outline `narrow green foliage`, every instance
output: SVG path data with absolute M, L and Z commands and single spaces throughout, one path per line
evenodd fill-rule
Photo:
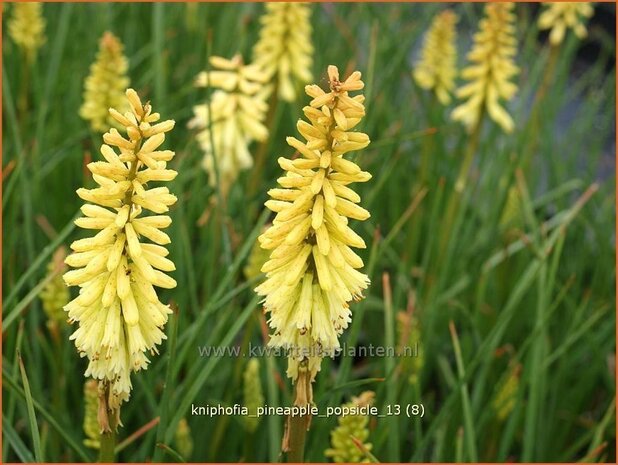
M 363 73 L 366 115 L 354 129 L 367 134 L 372 144 L 348 157 L 373 176 L 369 182 L 352 185 L 372 217 L 348 223 L 368 247 L 357 252 L 372 283 L 359 302 L 350 302 L 351 320 L 339 340 L 345 353 L 324 360 L 313 387 L 315 404 L 322 414 L 367 390 L 375 392 L 374 405 L 383 416 L 365 418 L 366 437 L 344 438 L 359 461 L 615 462 L 615 120 L 615 34 L 598 19 L 613 15 L 613 4 L 594 3 L 594 16 L 582 18 L 586 37 L 567 27 L 558 44 L 550 45 L 549 28 L 539 31 L 539 13 L 549 9 L 518 2 L 513 7 L 516 47 L 512 60 L 519 72 L 509 77 L 518 94 L 497 100 L 514 124 L 509 134 L 487 113 L 472 133 L 449 115 L 469 97 L 455 97 L 445 105 L 412 79 L 430 23 L 447 8 L 458 16 L 456 44 L 458 71 L 476 61 L 467 58 L 485 6 L 471 3 L 369 4 L 310 4 L 311 82 L 328 87 L 327 65 L 337 65 L 343 78 L 356 68 Z M 43 3 L 46 40 L 30 63 L 9 36 L 8 23 L 14 4 L 5 4 L 2 83 L 4 125 L 2 172 L 3 211 L 2 298 L 3 346 L 3 461 L 92 462 L 98 452 L 83 445 L 83 363 L 69 340 L 76 327 L 61 321 L 51 330 L 40 298 L 53 276 L 46 270 L 56 250 L 88 235 L 72 223 L 80 206 L 75 189 L 97 187 L 85 165 L 98 159 L 100 139 L 79 116 L 84 83 L 101 36 L 108 30 L 123 43 L 132 87 L 177 126 L 166 143 L 178 154 L 167 164 L 179 175 L 167 185 L 179 200 L 171 209 L 169 258 L 176 266 L 177 289 L 160 290 L 159 301 L 177 308 L 147 369 L 134 376 L 131 399 L 123 406 L 116 448 L 105 453 L 119 461 L 276 462 L 286 459 L 281 449 L 286 417 L 273 414 L 248 423 L 242 416 L 192 415 L 192 406 L 291 406 L 294 393 L 285 377 L 286 356 L 255 354 L 268 345 L 268 319 L 254 290 L 263 280 L 262 258 L 251 251 L 274 215 L 263 207 L 281 172 L 277 158 L 300 159 L 284 142 L 304 116 L 300 102 L 267 97 L 266 141 L 248 145 L 256 169 L 243 170 L 224 192 L 206 176 L 195 130 L 187 127 L 196 104 L 215 101 L 213 87 L 195 88 L 194 77 L 211 67 L 209 57 L 240 55 L 250 65 L 266 6 L 260 3 L 89 3 Z M 305 440 L 305 462 L 323 462 L 339 419 L 314 415 Z M 386 415 L 388 406 L 423 404 L 425 416 Z M 460 74 L 455 77 L 454 91 L 475 80 Z M 251 357 L 260 364 L 250 377 L 242 376 Z M 418 341 L 419 357 L 400 354 Z M 393 357 L 377 355 L 376 347 L 396 350 Z M 180 438 L 189 428 L 192 447 Z M 293 90 L 303 96 L 300 80 Z

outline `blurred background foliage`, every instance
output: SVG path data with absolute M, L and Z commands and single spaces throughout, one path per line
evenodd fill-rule
M 363 255 L 372 283 L 364 301 L 353 305 L 353 325 L 342 338 L 350 347 L 419 345 L 420 358 L 343 357 L 325 361 L 314 390 L 317 406 L 339 405 L 369 389 L 376 392 L 374 405 L 423 403 L 424 419 L 395 416 L 371 419 L 367 426 L 374 456 L 381 461 L 615 461 L 615 425 L 615 7 L 598 3 L 585 40 L 570 35 L 560 48 L 554 72 L 534 123 L 529 115 L 549 57 L 547 34 L 537 31 L 538 5 L 517 4 L 518 96 L 508 107 L 517 127 L 509 136 L 488 120 L 484 123 L 469 182 L 454 219 L 443 217 L 468 139 L 463 127 L 449 120 L 450 110 L 416 86 L 410 75 L 433 15 L 450 6 L 460 15 L 457 46 L 460 69 L 482 13 L 482 4 L 312 4 L 315 82 L 324 87 L 326 65 L 335 63 L 345 74 L 359 68 L 366 84 L 367 116 L 361 128 L 373 142 L 354 159 L 375 177 L 357 188 L 372 218 L 354 227 L 369 244 Z M 71 224 L 80 204 L 75 189 L 92 183 L 83 166 L 98 155 L 99 138 L 78 115 L 85 80 L 102 34 L 109 29 L 124 42 L 132 86 L 166 117 L 178 121 L 165 145 L 178 153 L 172 165 L 181 174 L 169 187 L 179 198 L 169 233 L 178 289 L 162 292 L 160 300 L 172 302 L 178 312 L 166 328 L 169 338 L 146 371 L 135 375 L 132 398 L 123 408 L 119 444 L 121 460 L 278 461 L 284 418 L 266 417 L 253 429 L 240 417 L 190 417 L 190 405 L 243 403 L 243 376 L 247 358 L 199 357 L 198 345 L 262 345 L 267 332 L 253 289 L 260 276 L 247 280 L 242 272 L 256 237 L 268 217 L 261 207 L 280 172 L 276 158 L 293 154 L 284 137 L 296 134 L 295 124 L 308 98 L 276 105 L 269 120 L 270 137 L 264 145 L 253 143 L 251 153 L 265 152 L 264 170 L 243 171 L 222 206 L 201 167 L 202 155 L 186 123 L 209 92 L 193 87 L 194 77 L 207 66 L 208 52 L 229 58 L 238 51 L 249 62 L 264 7 L 261 3 L 237 4 L 56 3 L 43 5 L 47 40 L 30 67 L 6 33 L 12 6 L 4 4 L 3 26 L 3 461 L 30 460 L 39 452 L 47 461 L 86 461 L 96 457 L 83 443 L 84 366 L 68 338 L 72 330 L 64 322 L 50 324 L 38 297 L 51 275 L 46 272 L 58 247 L 80 237 Z M 285 359 L 261 358 L 259 372 L 267 405 L 290 405 L 291 388 L 284 376 Z M 307 446 L 306 460 L 323 462 L 337 418 L 313 418 Z

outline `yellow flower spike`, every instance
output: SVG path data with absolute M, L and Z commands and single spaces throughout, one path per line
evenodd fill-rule
M 105 132 L 111 125 L 117 128 L 130 127 L 131 123 L 123 114 L 130 109 L 124 93 L 130 82 L 127 76 L 128 62 L 123 53 L 123 46 L 118 38 L 108 31 L 104 33 L 99 42 L 99 49 L 95 61 L 90 68 L 90 73 L 84 83 L 83 103 L 78 113 L 84 120 L 89 121 L 92 130 L 99 132 Z
M 445 10 L 435 17 L 425 37 L 420 60 L 417 64 L 413 74 L 414 79 L 421 88 L 428 90 L 432 90 L 443 105 L 449 104 L 451 100 L 451 94 L 455 85 L 457 52 L 456 47 L 456 31 L 455 26 L 459 18 L 452 10 Z
M 492 409 L 499 422 L 504 422 L 508 417 L 515 407 L 520 386 L 520 376 L 522 367 L 521 364 L 512 362 L 500 379 L 496 385 L 493 398 L 491 402 Z
M 76 220 L 76 225 L 97 232 L 91 237 L 79 240 L 70 245 L 74 252 L 66 258 L 66 263 L 75 269 L 64 274 L 65 283 L 70 286 L 79 285 L 80 294 L 65 306 L 70 322 L 79 322 L 79 327 L 71 336 L 80 354 L 90 360 L 85 375 L 100 381 L 107 389 L 106 406 L 117 415 L 122 402 L 128 400 L 132 386 L 130 377 L 132 372 L 147 368 L 146 352 L 157 353 L 157 347 L 166 337 L 162 329 L 172 310 L 159 301 L 154 287 L 175 288 L 176 282 L 161 271 L 174 270 L 173 263 L 165 257 L 168 253 L 164 247 L 149 243 L 147 239 L 159 244 L 169 243 L 169 237 L 159 229 L 170 225 L 171 219 L 166 215 L 146 215 L 147 209 L 156 213 L 165 213 L 176 200 L 166 187 L 151 187 L 146 185 L 146 180 L 169 180 L 176 176 L 176 171 L 166 169 L 167 161 L 173 157 L 174 152 L 157 150 L 165 138 L 165 133 L 173 128 L 174 120 L 154 125 L 160 117 L 153 112 L 149 103 L 142 104 L 134 89 L 125 91 L 131 112 L 123 115 L 111 109 L 110 113 L 128 132 L 136 135 L 128 142 L 114 128 L 102 136 L 108 145 L 102 145 L 101 152 L 105 161 L 91 163 L 87 166 L 99 186 L 92 189 L 78 189 L 77 194 L 88 203 L 81 208 L 85 216 Z M 104 422 L 100 427 L 109 430 L 110 426 Z M 156 126 L 158 134 L 148 136 Z
M 363 262 L 349 247 L 364 247 L 364 242 L 348 225 L 348 217 L 362 220 L 369 217 L 369 213 L 357 204 L 361 199 L 347 186 L 352 183 L 369 181 L 371 174 L 362 171 L 355 163 L 343 158 L 346 153 L 366 147 L 370 141 L 366 134 L 348 130 L 358 123 L 358 115 L 365 115 L 361 95 L 350 97 L 347 90 L 360 90 L 364 86 L 359 72 L 352 73 L 344 82 L 340 81 L 337 67 L 328 66 L 330 91 L 326 92 L 316 86 L 306 86 L 306 92 L 314 100 L 303 110 L 310 123 L 300 120 L 297 126 L 306 142 L 290 137 L 286 141 L 304 157 L 293 159 L 279 158 L 279 164 L 287 172 L 278 181 L 282 188 L 269 190 L 270 199 L 265 206 L 277 213 L 272 225 L 258 239 L 264 249 L 272 250 L 269 261 L 263 267 L 267 280 L 255 289 L 258 294 L 264 296 L 264 308 L 270 315 L 269 325 L 274 330 L 269 345 L 290 350 L 288 374 L 296 383 L 300 368 L 309 370 L 311 380 L 316 376 L 322 356 L 331 356 L 339 347 L 338 337 L 352 320 L 348 304 L 352 299 L 359 300 L 369 284 L 368 277 L 356 270 Z
M 509 101 L 517 93 L 517 86 L 510 81 L 519 71 L 518 67 L 513 63 L 516 50 L 514 3 L 488 3 L 485 7 L 485 17 L 481 20 L 479 31 L 475 34 L 473 47 L 467 58 L 473 63 L 463 70 L 461 76 L 470 82 L 456 91 L 457 97 L 466 101 L 454 109 L 451 116 L 454 120 L 462 122 L 470 131 L 474 131 L 480 121 L 481 115 L 485 109 L 488 114 L 505 132 L 510 133 L 514 128 L 514 123 L 508 112 L 500 105 L 500 100 Z
M 213 158 L 213 143 L 222 191 L 226 193 L 241 171 L 249 168 L 254 164 L 248 148 L 252 141 L 264 141 L 268 136 L 268 130 L 263 124 L 268 106 L 265 100 L 268 89 L 264 85 L 268 77 L 254 64 L 245 65 L 240 55 L 236 55 L 230 60 L 216 56 L 210 57 L 211 71 L 199 73 L 195 82 L 196 86 L 215 88 L 209 104 L 201 104 L 194 107 L 194 118 L 189 122 L 188 127 L 198 129 L 197 140 L 205 154 L 203 162 L 203 166 L 210 176 L 210 185 L 216 185 L 216 173 Z M 212 135 L 208 127 L 212 126 Z
M 191 429 L 186 419 L 182 418 L 178 424 L 175 434 L 175 440 L 176 448 L 180 454 L 184 459 L 188 461 L 193 453 L 194 445 Z M 196 5 L 194 4 L 186 4 L 189 5 Z
M 567 29 L 572 29 L 575 34 L 580 40 L 587 36 L 587 31 L 585 25 L 585 21 L 593 16 L 594 10 L 592 4 L 585 2 L 543 2 L 544 10 L 539 17 L 538 22 L 538 26 L 540 30 L 551 29 L 550 36 L 550 43 L 555 46 L 561 44 L 566 35 Z
M 411 347 L 419 348 L 421 344 L 421 330 L 420 323 L 417 317 L 405 311 L 400 311 L 397 315 L 398 347 L 398 351 L 403 352 Z M 421 347 L 413 357 L 404 357 L 401 364 L 404 374 L 408 376 L 408 380 L 411 385 L 418 385 L 423 370 L 425 358 Z
M 371 451 L 372 447 L 371 443 L 366 442 L 369 437 L 369 415 L 349 414 L 338 417 L 338 426 L 331 431 L 331 447 L 325 450 L 325 456 L 331 458 L 337 463 L 359 463 L 368 461 L 363 451 L 362 452 L 351 437 L 362 443 L 366 451 Z M 352 397 L 352 401 L 342 406 L 348 409 L 369 406 L 374 404 L 375 393 L 371 391 L 366 391 L 357 397 Z
M 70 293 L 61 276 L 66 269 L 64 261 L 67 254 L 63 246 L 55 252 L 47 268 L 48 276 L 56 275 L 50 278 L 50 280 L 44 287 L 39 296 L 42 302 L 43 309 L 48 319 L 47 326 L 51 331 L 55 332 L 59 325 L 66 325 L 66 315 L 62 308 L 70 301 Z
M 33 61 L 37 52 L 46 41 L 45 34 L 45 27 L 46 23 L 42 13 L 42 3 L 36 2 L 16 2 L 12 4 L 12 14 L 8 24 L 9 34 L 12 39 L 25 54 L 29 62 Z
M 243 269 L 243 273 L 246 279 L 249 280 L 256 278 L 261 275 L 261 269 L 268 260 L 270 255 L 269 251 L 264 249 L 260 246 L 260 243 L 257 239 L 251 250 L 247 263 Z
M 260 377 L 260 364 L 258 358 L 251 358 L 246 365 L 243 375 L 243 392 L 244 406 L 248 408 L 249 416 L 243 416 L 245 429 L 251 433 L 255 432 L 260 422 L 261 418 L 257 416 L 257 410 L 264 405 L 264 399 Z
M 296 87 L 300 84 L 307 84 L 313 79 L 311 74 L 313 48 L 311 38 L 312 31 L 310 22 L 311 10 L 310 5 L 303 3 L 282 3 L 265 3 L 266 12 L 261 19 L 262 27 L 259 40 L 254 47 L 253 52 L 254 62 L 266 72 L 269 80 L 274 78 L 279 96 L 287 102 L 295 101 L 297 96 Z
M 97 418 L 99 406 L 99 387 L 97 381 L 90 379 L 84 385 L 84 417 L 83 428 L 86 438 L 83 442 L 85 446 L 95 449 L 100 449 L 100 426 Z

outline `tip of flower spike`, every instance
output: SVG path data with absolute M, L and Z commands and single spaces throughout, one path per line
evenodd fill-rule
M 305 93 L 311 97 L 315 98 L 325 94 L 325 92 L 318 86 L 314 84 L 310 84 L 312 85 L 306 85 L 305 88 Z
M 111 32 L 110 31 L 106 31 L 102 37 L 101 40 L 101 46 L 106 48 L 110 50 L 116 50 L 120 48 L 120 43 L 116 36 Z
M 140 99 L 137 93 L 134 89 L 130 88 L 126 90 L 126 96 L 130 104 L 136 115 L 141 117 L 144 113 L 142 104 Z
M 339 72 L 337 66 L 333 65 L 329 65 L 327 69 L 328 76 L 330 81 L 339 81 Z
M 209 63 L 215 68 L 223 70 L 233 70 L 239 67 L 242 63 L 242 57 L 237 54 L 231 60 L 223 57 L 217 56 L 211 56 L 209 59 Z

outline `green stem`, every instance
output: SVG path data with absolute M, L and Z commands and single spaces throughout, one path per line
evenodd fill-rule
M 527 171 L 531 158 L 537 147 L 539 139 L 540 115 L 541 105 L 553 80 L 555 69 L 558 61 L 559 53 L 559 47 L 551 45 L 550 49 L 548 61 L 546 65 L 541 83 L 535 95 L 528 124 L 531 134 L 529 137 L 529 142 L 522 158 L 521 164 L 522 170 Z
M 108 382 L 104 382 L 104 393 L 99 392 L 99 411 L 104 410 L 107 417 L 109 431 L 101 432 L 100 443 L 100 448 L 98 462 L 101 463 L 111 463 L 115 462 L 116 431 L 118 414 L 110 409 L 107 403 L 107 399 L 109 399 L 110 383 Z
M 411 195 L 412 203 L 418 194 L 430 184 L 430 175 L 432 171 L 432 155 L 435 150 L 435 134 L 434 130 L 441 124 L 436 121 L 433 112 L 427 111 L 427 125 L 432 132 L 428 132 L 422 139 L 422 148 L 421 163 L 419 171 L 419 182 L 411 187 Z M 413 267 L 417 264 L 417 260 L 424 250 L 419 250 L 419 243 L 421 239 L 423 221 L 427 213 L 427 205 L 419 205 L 418 209 L 415 215 L 416 220 L 410 222 L 408 230 L 408 248 L 410 255 L 410 263 Z M 419 93 L 424 108 L 428 109 L 442 104 L 432 95 L 431 102 L 427 102 L 422 92 Z
M 311 421 L 311 415 L 295 416 L 290 415 L 288 418 L 288 428 L 284 442 L 284 449 L 287 453 L 287 463 L 300 463 L 304 462 L 304 452 L 307 432 Z M 307 362 L 306 360 L 300 363 L 298 377 L 295 382 L 294 391 L 294 406 L 303 407 L 313 404 L 312 384 Z
M 25 127 L 26 119 L 28 115 L 30 83 L 30 68 L 32 60 L 27 52 L 22 61 L 22 79 L 19 99 L 18 102 L 18 116 L 21 127 Z
M 482 123 L 484 115 L 484 110 L 481 110 L 478 121 L 472 132 L 467 144 L 462 163 L 452 191 L 446 211 L 443 229 L 439 245 L 439 256 L 438 265 L 442 263 L 451 234 L 455 217 L 459 208 L 461 199 L 466 188 L 468 180 L 468 174 L 478 148 Z
M 115 462 L 115 451 L 116 439 L 115 426 L 113 426 L 112 431 L 101 434 L 100 443 L 100 450 L 98 462 L 101 463 L 111 463 Z
M 559 47 L 552 45 L 551 44 L 547 66 L 545 68 L 543 78 L 540 86 L 535 96 L 534 103 L 534 107 L 538 110 L 539 103 L 543 100 L 548 90 L 554 76 L 554 71 L 558 60 L 559 52 Z
M 466 374 L 459 339 L 453 321 L 450 321 L 449 325 L 456 361 L 458 377 L 464 420 L 464 439 L 468 454 L 467 459 L 471 462 L 478 462 L 478 456 L 476 442 L 476 435 L 474 421 L 472 417 L 472 412 L 469 395 L 468 387 L 466 381 Z
M 300 463 L 304 462 L 304 452 L 307 429 L 308 419 L 306 416 L 295 416 L 289 418 L 289 449 L 287 455 L 287 463 Z

